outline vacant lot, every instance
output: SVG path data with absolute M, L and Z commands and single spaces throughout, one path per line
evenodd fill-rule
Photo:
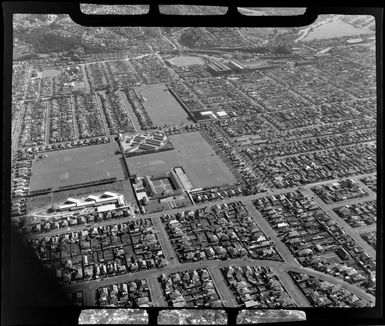
M 176 100 L 170 93 L 167 88 L 164 84 L 155 84 L 148 86 L 143 86 L 137 89 L 137 94 L 144 97 L 147 100 L 142 103 L 154 124 L 156 125 L 173 124 L 179 124 L 183 122 L 189 122 L 187 113 L 184 110 Z
M 30 185 L 32 191 L 51 187 L 56 190 L 59 187 L 89 182 L 107 178 L 111 178 L 115 177 L 119 180 L 126 179 L 126 174 L 124 168 L 124 162 L 120 155 L 114 154 L 119 148 L 116 143 L 109 143 L 107 144 L 96 145 L 80 148 L 76 148 L 56 151 L 48 153 L 48 157 L 34 162 L 32 166 L 32 175 Z
M 142 176 L 147 175 L 157 175 L 158 173 L 170 171 L 173 167 L 182 166 L 194 187 L 201 187 L 228 184 L 232 184 L 237 181 L 230 171 L 202 136 L 199 132 L 193 132 L 170 136 L 169 138 L 175 149 L 170 151 L 126 158 L 127 163 L 131 174 L 137 174 Z

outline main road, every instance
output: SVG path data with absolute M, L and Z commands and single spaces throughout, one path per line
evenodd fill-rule
M 236 201 L 240 201 L 244 202 L 251 201 L 268 196 L 276 196 L 285 193 L 292 192 L 298 190 L 306 191 L 306 189 L 310 189 L 316 185 L 321 185 L 341 180 L 339 179 L 325 180 L 325 181 L 308 184 L 300 187 L 296 186 L 290 188 L 280 189 L 254 194 L 255 195 L 234 197 L 208 202 L 200 203 L 189 207 L 185 207 L 174 209 L 170 209 L 159 212 L 148 214 L 138 215 L 134 217 L 126 217 L 119 219 L 109 219 L 109 220 L 91 224 L 86 224 L 75 226 L 75 227 L 59 229 L 44 233 L 30 234 L 25 237 L 36 239 L 73 232 L 79 231 L 93 227 L 105 226 L 110 225 L 124 223 L 138 219 L 145 219 L 149 218 L 153 219 L 168 214 L 175 214 L 181 212 L 203 208 L 209 206 L 219 205 Z M 371 176 L 376 173 L 370 173 L 368 174 L 361 174 L 351 178 L 357 180 L 367 176 Z M 341 202 L 340 206 L 345 205 L 345 202 Z M 311 191 L 307 194 L 315 195 Z M 369 200 L 369 198 L 365 196 L 364 200 Z
M 93 225 L 96 226 L 103 226 L 131 221 L 135 219 L 151 218 L 158 238 L 169 264 L 165 268 L 137 272 L 114 276 L 100 280 L 93 280 L 66 286 L 73 291 L 85 290 L 85 305 L 96 305 L 95 298 L 96 289 L 107 285 L 145 278 L 149 280 L 151 294 L 155 305 L 161 306 L 165 304 L 157 279 L 161 273 L 173 273 L 200 268 L 207 268 L 215 283 L 221 299 L 229 306 L 235 306 L 235 301 L 226 284 L 218 268 L 225 266 L 257 266 L 270 267 L 277 275 L 285 288 L 299 306 L 310 306 L 306 299 L 287 273 L 292 271 L 309 275 L 334 284 L 339 284 L 344 288 L 361 298 L 373 303 L 375 298 L 356 285 L 348 283 L 339 278 L 308 268 L 301 266 L 288 249 L 280 240 L 275 232 L 254 206 L 251 201 L 269 195 L 277 195 L 299 189 L 306 194 L 314 198 L 319 206 L 329 214 L 358 243 L 372 256 L 376 253 L 350 226 L 333 212 L 332 208 L 337 205 L 344 205 L 347 201 L 336 204 L 327 205 L 313 193 L 309 189 L 316 184 L 328 183 L 334 180 L 330 180 L 322 182 L 293 188 L 276 190 L 245 197 L 237 197 L 195 205 L 189 208 L 183 208 L 134 217 L 126 217 L 121 219 L 104 221 Z M 206 207 L 211 205 L 227 203 L 240 200 L 244 202 L 249 212 L 261 229 L 273 242 L 283 261 L 245 259 L 213 260 L 207 260 L 182 264 L 178 260 L 177 255 L 173 249 L 166 231 L 160 217 L 165 214 L 173 214 L 184 211 Z M 92 227 L 92 225 L 83 225 L 68 229 L 61 229 L 45 233 L 30 235 L 29 238 L 39 238 L 77 231 Z M 375 194 L 371 192 L 369 197 L 362 198 L 358 201 L 373 200 Z M 357 179 L 367 175 L 359 175 L 352 178 Z
M 324 211 L 337 222 L 340 227 L 354 240 L 356 244 L 363 248 L 367 254 L 376 259 L 376 253 L 375 249 L 371 246 L 363 239 L 361 237 L 358 231 L 353 228 L 333 210 L 334 208 L 352 204 L 375 200 L 377 195 L 373 192 L 367 196 L 361 198 L 357 198 L 335 203 L 331 204 L 327 204 L 318 196 L 308 189 L 303 191 L 307 195 L 313 198 L 318 205 Z

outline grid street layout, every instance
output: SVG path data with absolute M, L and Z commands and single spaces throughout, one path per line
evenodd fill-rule
M 367 201 L 375 199 L 376 196 L 372 194 L 363 198 L 359 200 L 355 199 L 356 200 L 351 200 L 335 203 L 329 205 L 323 202 L 321 198 L 320 198 L 309 189 L 308 189 L 303 192 L 307 195 L 313 198 L 322 209 L 324 211 L 336 221 L 352 239 L 364 249 L 371 257 L 376 258 L 376 252 L 373 247 L 370 246 L 367 242 L 363 240 L 357 232 L 346 222 L 334 212 L 333 208 L 337 207 L 351 203 L 358 203 L 362 201 Z
M 299 188 L 295 187 L 270 191 L 249 196 L 245 197 L 244 198 L 251 202 L 253 200 L 267 196 L 274 196 L 289 192 L 298 189 L 309 189 L 310 193 L 314 195 L 310 190 L 314 185 L 319 184 L 317 185 L 325 184 L 340 180 L 338 179 L 335 179 L 322 182 L 308 184 Z M 64 229 L 53 230 L 45 233 L 30 234 L 26 237 L 32 239 L 37 239 L 61 234 L 66 233 L 70 231 L 72 232 L 79 231 L 89 228 L 90 225 L 82 225 Z M 177 213 L 185 211 L 186 207 L 181 208 L 166 210 L 160 213 L 154 213 L 142 215 L 137 215 L 134 219 L 153 218 L 159 217 L 164 214 L 171 213 Z M 214 205 L 220 203 L 227 203 L 239 200 L 242 200 L 242 197 L 234 197 L 232 198 L 226 198 L 222 200 L 218 201 L 214 201 L 209 203 L 203 203 L 197 204 L 191 207 L 191 209 L 196 209 L 203 208 L 207 206 Z M 132 217 L 127 217 L 117 220 L 110 220 L 106 221 L 98 222 L 97 226 L 103 226 L 110 225 L 118 223 L 123 223 L 132 220 Z M 351 179 L 357 180 L 364 177 L 373 175 L 373 173 L 368 174 L 364 174 L 358 175 Z
M 263 218 L 258 210 L 254 206 L 250 200 L 245 201 L 247 208 L 249 212 L 254 218 L 268 237 L 270 237 L 275 245 L 275 247 L 283 259 L 290 264 L 294 266 L 300 266 L 300 265 L 291 253 L 289 249 L 284 245 L 270 225 L 267 220 Z
M 288 274 L 286 271 L 277 270 L 273 269 L 276 273 L 278 277 L 283 285 L 283 287 L 287 290 L 288 294 L 292 297 L 299 307 L 311 307 L 310 303 L 308 301 L 302 292 L 299 290 L 297 286 L 292 279 Z
M 182 264 L 177 264 L 173 266 L 169 266 L 156 270 L 151 270 L 143 271 L 96 280 L 94 280 L 77 284 L 71 284 L 65 287 L 70 290 L 77 291 L 83 290 L 84 291 L 94 293 L 91 295 L 87 295 L 86 298 L 89 298 L 90 302 L 85 302 L 86 305 L 95 305 L 95 293 L 98 288 L 118 283 L 127 282 L 140 278 L 142 279 L 157 278 L 163 273 L 171 274 L 174 273 L 201 268 L 206 268 L 210 270 L 217 269 L 224 266 L 254 266 L 269 267 L 277 271 L 280 275 L 284 272 L 292 271 L 305 274 L 316 277 L 334 284 L 339 284 L 354 294 L 363 299 L 374 302 L 374 296 L 365 292 L 363 289 L 353 284 L 350 284 L 342 280 L 315 270 L 308 268 L 293 266 L 284 262 L 261 260 L 255 260 L 251 261 L 246 259 L 232 259 L 224 261 L 213 260 Z M 225 301 L 227 296 L 225 295 Z
M 271 33 L 248 29 L 192 28 L 175 29 L 151 28 L 134 28 L 127 32 L 101 27 L 96 35 L 91 35 L 80 26 L 71 28 L 71 21 L 52 15 L 51 36 L 64 34 L 77 40 L 82 50 L 74 56 L 62 56 L 59 61 L 55 52 L 41 46 L 36 60 L 16 59 L 13 63 L 14 132 L 12 149 L 18 150 L 13 160 L 12 183 L 12 214 L 15 222 L 29 239 L 42 239 L 31 243 L 43 264 L 56 271 L 57 277 L 67 290 L 84 291 L 85 305 L 96 305 L 96 288 L 137 279 L 146 279 L 154 306 L 166 305 L 158 276 L 205 268 L 209 273 L 225 306 L 236 305 L 237 300 L 227 282 L 220 269 L 224 266 L 267 267 L 276 274 L 286 291 L 299 306 L 307 307 L 318 302 L 308 301 L 288 272 L 299 272 L 340 285 L 363 299 L 373 302 L 375 290 L 375 250 L 360 237 L 361 233 L 376 230 L 375 225 L 363 226 L 375 219 L 374 210 L 357 215 L 366 217 L 352 225 L 364 225 L 353 229 L 332 210 L 338 207 L 376 199 L 376 194 L 363 184 L 360 188 L 368 193 L 367 197 L 326 204 L 311 190 L 313 186 L 331 183 L 336 176 L 353 179 L 361 185 L 360 178 L 375 173 L 355 174 L 375 171 L 375 133 L 376 103 L 374 19 L 348 17 L 320 18 L 322 23 L 350 24 L 357 32 L 341 37 L 340 33 L 312 38 L 318 27 Z M 90 215 L 77 203 L 66 212 L 51 212 L 45 197 L 29 198 L 34 188 L 31 176 L 39 173 L 28 165 L 35 159 L 50 163 L 49 155 L 57 156 L 61 149 L 112 141 L 112 126 L 127 119 L 132 119 L 136 132 L 162 132 L 171 138 L 188 138 L 194 133 L 206 136 L 211 151 L 203 154 L 191 150 L 198 146 L 188 139 L 180 146 L 192 149 L 175 156 L 168 152 L 167 171 L 180 164 L 196 189 L 189 194 L 193 205 L 150 214 L 123 217 L 112 212 Z M 154 117 L 167 114 L 167 102 L 152 88 L 160 84 L 170 88 L 191 119 L 178 122 L 166 121 L 162 128 Z M 33 22 L 15 14 L 13 27 L 20 37 L 14 44 L 14 53 L 24 53 L 26 44 L 34 51 L 33 37 L 24 40 L 22 31 L 28 26 L 32 36 L 47 24 L 36 15 Z M 136 171 L 127 164 L 128 175 L 147 175 L 160 172 L 160 161 L 149 155 L 138 157 L 138 164 L 144 171 Z M 161 215 L 188 212 L 174 218 L 183 222 L 194 216 L 170 235 Z M 240 242 L 264 254 L 251 256 L 264 259 L 234 258 L 244 254 L 232 241 L 238 237 Z M 49 105 L 55 99 L 71 97 L 71 108 L 66 104 L 58 120 Z M 245 212 L 222 205 L 232 203 L 247 208 L 248 220 L 232 222 L 232 216 Z M 100 95 L 107 91 L 114 95 L 114 102 L 121 100 L 119 108 L 112 105 L 104 108 Z M 71 189 L 52 198 L 57 205 L 62 198 L 81 196 L 81 191 Z M 136 203 L 143 212 L 151 199 L 162 202 L 162 198 L 139 199 L 137 194 Z M 219 164 L 223 161 L 235 179 L 223 179 Z M 133 202 L 135 196 L 125 175 L 124 194 Z M 161 256 L 161 268 L 153 269 L 152 248 Z M 75 165 L 59 177 L 64 180 L 84 167 Z M 106 50 L 95 53 L 82 46 L 82 41 Z M 79 155 L 85 155 L 88 170 L 93 163 L 84 147 Z M 121 192 L 121 188 L 111 184 L 102 189 Z M 279 296 L 276 286 L 271 284 L 267 292 Z M 116 298 L 110 290 L 108 302 L 116 305 Z M 179 205 L 176 196 L 170 199 L 170 207 Z M 350 266 L 345 254 L 351 254 L 355 264 Z M 186 255 L 185 264 L 179 261 L 179 251 Z M 357 306 L 352 295 L 345 304 Z M 96 212 L 97 200 L 87 204 Z M 209 304 L 217 299 L 204 296 L 204 301 Z M 151 228 L 135 227 L 152 221 Z M 125 93 L 135 95 L 135 103 L 128 99 Z M 51 136 L 61 142 L 48 145 Z M 144 170 L 147 163 L 154 165 L 150 172 Z M 195 65 L 189 56 L 201 57 Z M 308 204 L 302 194 L 314 198 Z M 274 242 L 274 258 L 268 251 Z M 208 212 L 216 205 L 213 219 Z M 339 305 L 338 299 L 324 305 Z M 333 198 L 344 198 L 343 190 Z M 171 60 L 178 55 L 180 66 Z M 179 280 L 170 278 L 177 289 Z M 142 88 L 148 89 L 148 94 L 139 94 Z M 375 177 L 368 182 L 375 188 Z M 58 186 L 52 182 L 45 190 Z M 243 271 L 233 277 L 239 281 Z M 98 190 L 90 187 L 82 193 Z M 247 276 L 247 282 L 253 283 L 253 277 Z M 214 162 L 217 153 L 221 159 Z M 194 291 L 203 291 L 198 285 Z M 182 281 L 190 282 L 187 275 Z

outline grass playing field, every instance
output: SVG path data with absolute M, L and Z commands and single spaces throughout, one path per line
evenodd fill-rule
M 170 93 L 167 88 L 164 84 L 155 84 L 153 85 L 148 85 L 138 88 L 137 93 L 145 98 L 147 100 L 142 103 L 154 124 L 156 125 L 173 124 L 180 124 L 181 122 L 188 123 L 188 115 L 181 106 L 176 100 Z
M 46 69 L 48 70 L 43 70 L 42 73 L 42 78 L 49 77 L 57 77 L 61 74 L 60 70 L 56 69 Z
M 127 178 L 124 167 L 124 163 L 121 155 L 114 154 L 119 148 L 116 142 L 98 145 L 55 151 L 47 153 L 48 157 L 33 162 L 32 169 L 32 175 L 30 183 L 30 190 L 32 191 L 52 187 L 54 190 L 61 186 L 65 186 L 89 182 L 103 179 L 116 177 L 119 181 Z
M 236 179 L 231 172 L 206 141 L 199 132 L 194 132 L 170 136 L 169 138 L 175 149 L 170 151 L 125 158 L 131 174 L 137 174 L 142 176 L 147 175 L 157 175 L 158 173 L 169 172 L 173 167 L 182 166 L 194 187 L 203 187 L 236 183 Z

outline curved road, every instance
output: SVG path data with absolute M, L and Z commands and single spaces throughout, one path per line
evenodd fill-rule
M 160 269 L 147 270 L 110 277 L 100 280 L 93 280 L 76 284 L 71 284 L 65 287 L 74 291 L 79 291 L 83 290 L 89 293 L 85 297 L 85 305 L 91 305 L 95 304 L 95 298 L 96 290 L 100 287 L 108 286 L 112 284 L 127 282 L 137 279 L 150 279 L 155 280 L 163 273 L 170 274 L 194 269 L 205 268 L 209 270 L 213 277 L 212 270 L 214 269 L 218 271 L 220 267 L 229 266 L 254 266 L 269 267 L 278 274 L 283 272 L 287 272 L 291 271 L 306 274 L 334 284 L 339 284 L 344 288 L 359 297 L 370 302 L 374 302 L 375 298 L 357 286 L 323 273 L 308 268 L 300 267 L 294 267 L 290 264 L 284 262 L 264 260 L 234 259 L 230 259 L 225 261 L 217 260 L 200 261 L 182 264 L 169 265 Z M 230 305 L 234 305 L 234 300 L 226 300 Z M 216 286 L 218 292 L 221 292 L 221 288 Z M 219 283 L 214 281 L 216 285 Z M 219 278 L 217 274 L 216 279 Z
M 289 192 L 294 189 L 281 189 L 246 197 L 227 198 L 221 201 L 215 201 L 168 211 L 139 216 L 136 218 L 151 218 L 164 253 L 169 265 L 161 269 L 154 269 L 114 276 L 99 280 L 92 280 L 67 286 L 72 292 L 84 290 L 85 305 L 95 305 L 95 296 L 97 288 L 117 283 L 126 282 L 137 279 L 148 279 L 150 291 L 155 305 L 164 306 L 164 300 L 160 286 L 157 280 L 161 273 L 169 274 L 191 269 L 204 268 L 208 269 L 217 287 L 218 293 L 227 306 L 235 306 L 234 297 L 223 283 L 225 282 L 218 268 L 224 266 L 255 266 L 270 267 L 278 276 L 286 290 L 295 300 L 300 307 L 310 306 L 306 299 L 287 273 L 291 271 L 306 274 L 334 284 L 339 284 L 358 297 L 373 303 L 375 298 L 356 285 L 347 283 L 341 279 L 301 266 L 291 254 L 287 247 L 281 242 L 267 221 L 260 215 L 251 202 L 254 199 L 266 196 Z M 256 260 L 247 259 L 209 260 L 194 262 L 183 264 L 179 263 L 164 226 L 160 219 L 163 214 L 174 214 L 178 212 L 201 208 L 235 201 L 243 201 L 249 212 L 264 233 L 270 237 L 284 261 Z M 28 238 L 38 238 L 76 231 L 92 227 L 92 225 L 82 225 L 67 230 L 61 229 L 45 233 L 29 235 Z M 122 223 L 133 219 L 129 217 L 120 219 L 104 221 L 94 225 L 99 226 Z M 310 184 L 300 188 L 307 194 L 314 196 L 308 189 L 314 185 Z M 350 226 L 342 226 L 352 234 L 354 230 L 349 230 Z M 357 234 L 356 239 L 362 244 L 363 240 Z M 326 209 L 318 199 L 317 204 Z M 317 184 L 332 182 L 328 180 Z M 358 179 L 363 175 L 352 177 Z M 331 214 L 330 209 L 326 210 Z

